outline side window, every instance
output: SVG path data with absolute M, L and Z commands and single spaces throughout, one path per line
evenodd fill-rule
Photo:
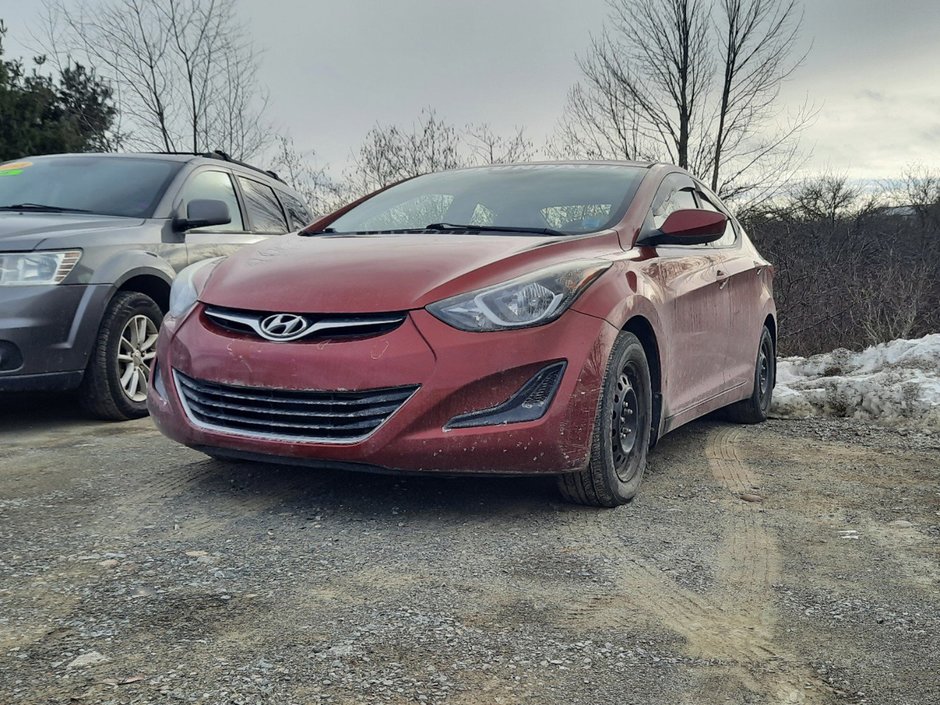
M 287 223 L 280 205 L 272 189 L 268 186 L 259 182 L 239 176 L 238 179 L 244 195 L 252 232 L 271 234 L 282 234 L 288 231 Z
M 188 180 L 182 190 L 181 194 L 183 207 L 181 212 L 185 213 L 188 203 L 193 200 L 216 200 L 223 201 L 228 207 L 232 222 L 224 225 L 214 226 L 210 230 L 217 232 L 245 232 L 245 226 L 232 180 L 228 173 L 217 171 L 201 171 Z
M 727 247 L 733 245 L 736 240 L 736 232 L 730 216 L 725 209 L 717 207 L 712 201 L 712 197 L 699 190 L 697 193 L 701 208 L 705 210 L 720 212 L 724 214 L 729 219 L 723 236 L 720 239 L 708 244 L 712 247 Z
M 660 228 L 670 214 L 678 210 L 698 208 L 693 194 L 694 186 L 689 178 L 679 174 L 670 174 L 664 181 L 654 199 L 651 214 L 653 228 Z
M 279 190 L 278 195 L 287 213 L 289 224 L 291 230 L 298 230 L 302 229 L 311 223 L 314 219 L 306 207 L 301 201 L 290 194 Z

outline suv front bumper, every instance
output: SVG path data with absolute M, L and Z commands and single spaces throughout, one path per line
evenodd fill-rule
M 110 294 L 111 285 L 0 286 L 0 392 L 36 390 L 60 391 L 75 388 L 80 384 L 99 328 L 102 313 Z

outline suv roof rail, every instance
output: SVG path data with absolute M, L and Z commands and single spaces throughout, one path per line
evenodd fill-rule
M 225 152 L 220 150 L 214 150 L 210 152 L 186 152 L 164 151 L 150 152 L 154 154 L 161 154 L 187 156 L 194 156 L 223 161 L 238 165 L 264 174 L 282 183 L 284 183 L 277 173 L 271 170 L 263 169 L 245 162 L 234 159 Z

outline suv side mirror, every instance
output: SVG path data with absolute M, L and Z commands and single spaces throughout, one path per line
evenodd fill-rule
M 675 245 L 685 245 L 704 244 L 715 241 L 721 238 L 725 232 L 728 220 L 726 216 L 719 212 L 694 209 L 684 209 L 675 211 L 669 215 L 659 230 L 643 240 L 641 244 L 653 246 L 670 244 Z
M 231 217 L 227 203 L 220 200 L 196 199 L 188 202 L 186 219 L 177 218 L 174 224 L 177 230 L 183 231 L 193 229 L 227 224 L 231 222 Z

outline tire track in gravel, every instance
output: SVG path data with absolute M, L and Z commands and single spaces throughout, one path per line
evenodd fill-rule
M 603 628 L 628 629 L 647 616 L 684 638 L 689 656 L 712 661 L 715 665 L 692 670 L 692 687 L 683 703 L 694 705 L 735 696 L 741 687 L 774 703 L 820 703 L 818 690 L 804 690 L 804 682 L 819 683 L 815 675 L 799 659 L 775 642 L 776 618 L 770 594 L 781 563 L 775 538 L 763 524 L 760 513 L 761 505 L 740 500 L 740 494 L 753 492 L 759 481 L 739 450 L 743 431 L 736 427 L 720 427 L 711 431 L 704 453 L 713 478 L 728 494 L 721 502 L 726 521 L 716 567 L 715 586 L 704 595 L 684 588 L 652 561 L 618 552 L 618 540 L 607 521 L 572 521 L 571 531 L 581 533 L 578 543 L 586 555 L 600 553 L 603 561 L 618 567 L 613 588 L 562 605 L 563 621 L 576 630 Z
M 126 528 L 156 525 L 173 531 L 175 535 L 192 539 L 221 536 L 235 522 L 246 520 L 275 506 L 279 500 L 278 496 L 236 486 L 233 479 L 233 464 L 207 458 L 202 460 L 169 464 L 167 469 L 155 475 L 142 476 L 139 483 L 135 483 L 122 504 L 108 519 Z

